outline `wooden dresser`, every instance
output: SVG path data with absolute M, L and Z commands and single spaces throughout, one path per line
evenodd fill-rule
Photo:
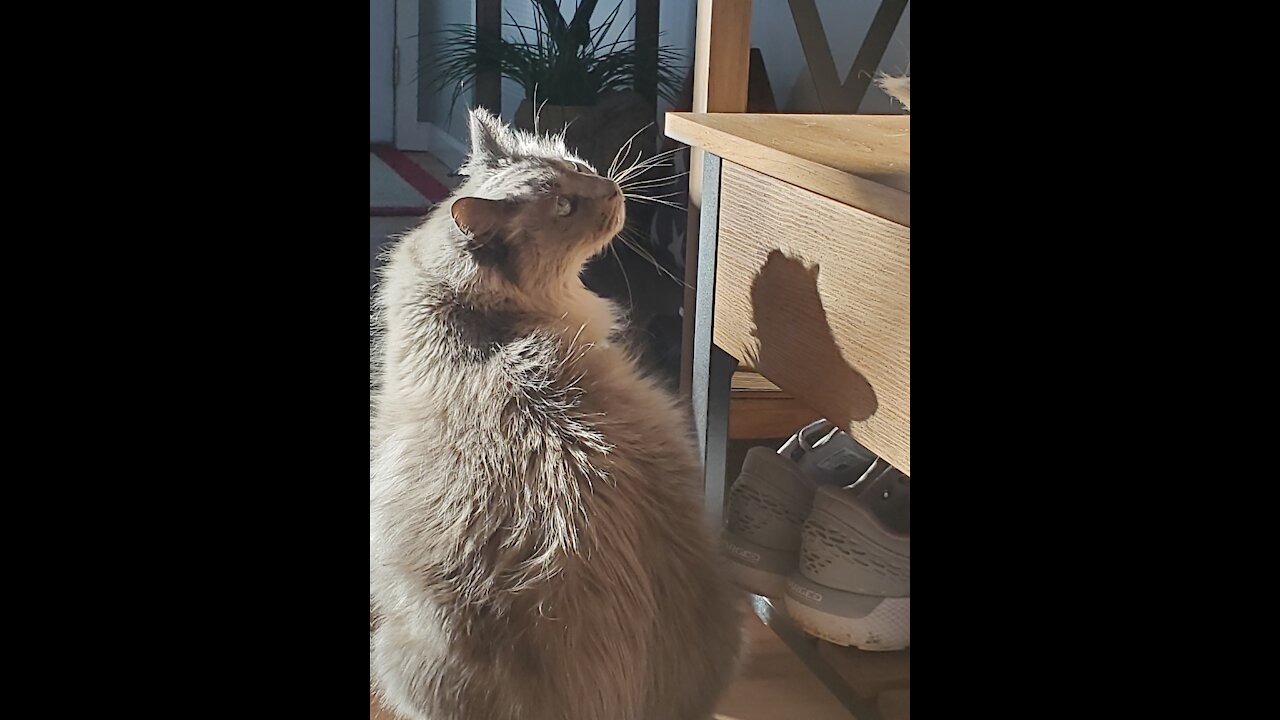
M 730 400 L 741 403 L 735 371 L 749 368 L 822 417 L 832 421 L 909 476 L 910 472 L 910 116 L 767 115 L 735 113 L 668 113 L 665 134 L 702 152 L 702 166 L 694 296 L 690 391 L 705 470 L 704 485 L 707 513 L 718 528 L 722 517 L 727 485 L 725 462 Z M 768 598 L 754 597 L 754 609 L 857 720 L 906 718 L 909 687 L 909 651 L 879 654 L 837 647 L 805 635 Z M 741 428 L 741 408 L 734 408 L 734 422 Z
M 666 134 L 705 151 L 696 290 L 693 399 L 708 457 L 708 505 L 723 501 L 723 461 L 711 456 L 722 451 L 725 420 L 722 415 L 733 369 L 749 367 L 858 439 L 862 443 L 909 476 L 910 274 L 910 116 L 857 116 L 670 113 L 667 117 Z

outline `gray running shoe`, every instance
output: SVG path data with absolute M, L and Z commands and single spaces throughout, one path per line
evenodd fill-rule
M 723 543 L 737 582 L 752 593 L 781 599 L 786 592 L 787 579 L 798 567 L 803 525 L 811 510 L 815 492 L 819 487 L 849 485 L 859 478 L 877 459 L 874 454 L 826 421 L 816 421 L 797 432 L 777 452 L 765 447 L 752 448 L 746 455 L 741 473 L 730 489 Z
M 853 646 L 865 650 L 900 650 L 909 646 L 910 566 L 910 505 L 909 478 L 878 458 L 857 481 L 848 487 L 824 486 L 816 490 L 808 517 L 803 524 L 799 567 L 786 583 L 785 606 L 796 623 L 808 633 L 842 646 Z

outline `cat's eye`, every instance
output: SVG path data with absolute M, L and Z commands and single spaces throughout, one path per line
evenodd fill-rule
M 563 196 L 557 197 L 556 208 L 556 214 L 562 218 L 571 214 L 573 210 L 573 205 L 570 199 Z

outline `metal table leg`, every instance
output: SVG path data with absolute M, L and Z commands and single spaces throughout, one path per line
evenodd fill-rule
M 818 640 L 806 634 L 795 625 L 784 611 L 775 606 L 775 602 L 765 597 L 752 595 L 752 606 L 759 619 L 774 632 L 852 715 L 857 720 L 882 720 L 878 709 L 858 697 L 840 675 L 818 652 Z
M 703 200 L 700 221 L 691 387 L 693 413 L 700 454 L 704 464 L 704 499 L 707 518 L 716 533 L 721 531 L 727 485 L 726 468 L 727 435 L 732 377 L 738 361 L 714 344 L 714 314 L 721 159 L 708 152 L 704 160 Z M 881 720 L 880 713 L 856 695 L 839 674 L 817 653 L 817 642 L 794 625 L 784 611 L 777 609 L 769 599 L 755 595 L 752 606 L 762 622 L 774 632 L 857 720 Z
M 719 194 L 721 159 L 707 152 L 704 161 L 704 185 L 698 244 L 699 251 L 694 325 L 693 368 L 691 383 L 693 412 L 699 447 L 704 466 L 704 495 L 707 518 L 717 532 L 720 528 L 727 480 L 725 473 L 729 405 L 732 377 L 738 361 L 714 345 L 713 338 Z

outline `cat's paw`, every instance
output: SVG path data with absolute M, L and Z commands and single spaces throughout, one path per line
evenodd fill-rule
M 900 102 L 909 112 L 909 102 L 910 92 L 909 88 L 910 80 L 910 75 L 905 75 L 900 77 L 890 76 L 883 73 L 879 73 L 876 79 L 876 83 L 884 92 Z

